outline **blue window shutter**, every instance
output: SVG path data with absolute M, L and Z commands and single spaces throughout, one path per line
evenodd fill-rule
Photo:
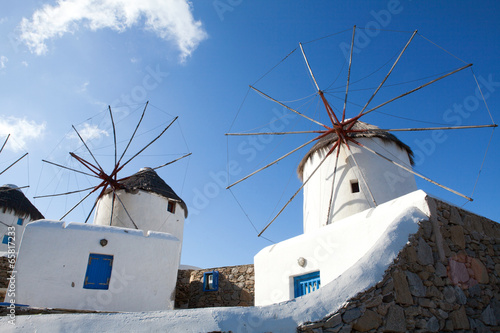
M 102 289 L 106 290 L 109 288 L 109 284 L 112 270 L 113 259 L 113 255 L 108 255 L 91 253 L 89 256 L 85 278 L 83 288 L 88 289 Z
M 218 273 L 218 271 L 214 271 L 213 274 L 213 290 L 218 290 L 219 271 Z
M 209 272 L 205 272 L 203 276 L 203 291 L 217 291 L 218 289 L 219 272 L 217 271 L 213 271 Z
M 3 245 L 4 244 L 8 244 L 9 242 L 9 240 L 10 236 L 6 235 L 5 234 L 2 240 Z
M 319 289 L 321 284 L 320 279 L 320 272 L 318 271 L 303 275 L 294 277 L 294 297 L 299 297 L 307 294 Z
M 23 225 L 24 219 L 20 218 L 18 218 L 17 224 L 19 225 Z

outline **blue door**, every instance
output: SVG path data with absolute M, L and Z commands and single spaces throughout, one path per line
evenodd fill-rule
M 109 284 L 111 275 L 113 260 L 113 255 L 98 254 L 92 253 L 89 256 L 87 269 L 83 288 L 88 289 L 102 289 L 106 290 L 109 288 Z

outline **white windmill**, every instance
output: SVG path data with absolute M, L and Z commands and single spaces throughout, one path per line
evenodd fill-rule
M 371 105 L 394 70 L 417 33 L 413 32 L 386 74 L 364 104 L 358 105 L 360 110 L 349 118 L 346 112 L 351 85 L 351 68 L 356 31 L 354 26 L 348 57 L 347 79 L 341 108 L 334 108 L 327 98 L 327 89 L 322 90 L 314 74 L 302 44 L 283 59 L 280 63 L 287 59 L 295 50 L 300 50 L 315 91 L 314 95 L 324 107 L 327 117 L 325 122 L 289 106 L 286 102 L 277 99 L 251 85 L 251 89 L 263 97 L 274 102 L 318 129 L 281 132 L 280 131 L 228 133 L 229 136 L 256 136 L 315 134 L 314 138 L 228 186 L 228 189 L 279 162 L 307 145 L 315 143 L 302 159 L 298 167 L 298 173 L 302 183 L 299 188 L 258 234 L 259 237 L 277 218 L 303 189 L 303 226 L 304 234 L 264 248 L 255 257 L 256 285 L 256 305 L 263 305 L 282 301 L 306 294 L 319 288 L 321 284 L 330 282 L 348 269 L 364 255 L 377 240 L 370 228 L 377 228 L 371 224 L 362 222 L 369 220 L 371 212 L 381 212 L 374 209 L 387 202 L 391 202 L 417 190 L 414 175 L 435 184 L 468 200 L 472 199 L 413 170 L 413 154 L 412 149 L 391 133 L 398 131 L 442 131 L 446 130 L 497 127 L 495 123 L 483 125 L 426 127 L 416 128 L 380 128 L 362 121 L 365 116 L 386 106 L 391 103 L 472 66 L 466 63 L 458 68 L 437 75 L 431 80 L 375 106 Z M 393 207 L 392 211 L 383 208 L 388 220 L 400 218 L 396 215 L 402 207 Z M 481 88 L 475 79 L 479 93 Z M 359 231 L 361 224 L 365 229 Z

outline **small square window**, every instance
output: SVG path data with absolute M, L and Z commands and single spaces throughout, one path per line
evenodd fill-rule
M 205 272 L 203 276 L 203 291 L 217 291 L 218 289 L 218 284 L 219 272 L 217 271 L 213 271 L 211 272 Z
M 352 193 L 356 193 L 360 192 L 359 184 L 358 180 L 351 180 L 350 185 L 351 183 L 351 191 Z
M 87 269 L 85 277 L 84 284 L 83 288 L 88 289 L 102 289 L 106 290 L 109 288 L 109 284 L 111 275 L 113 260 L 113 255 L 108 255 L 91 253 L 89 256 Z
M 173 214 L 175 214 L 176 203 L 173 201 L 168 201 L 167 207 L 167 211 Z
M 11 238 L 11 236 L 5 235 L 4 234 L 2 241 L 3 244 L 8 244 L 9 242 L 9 238 Z
M 20 218 L 18 218 L 17 224 L 19 225 L 23 225 L 24 219 Z

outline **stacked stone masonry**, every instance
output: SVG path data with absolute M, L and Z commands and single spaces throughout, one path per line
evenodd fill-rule
M 317 322 L 304 324 L 298 327 L 298 332 L 444 332 L 491 332 L 500 331 L 500 224 L 437 200 L 428 197 L 431 214 L 430 221 L 421 221 L 419 229 L 386 272 L 382 280 L 376 285 L 348 300 L 341 309 Z
M 0 302 L 3 302 L 4 300 L 9 283 L 9 279 L 11 275 L 12 269 L 7 256 L 3 256 L 5 257 L 0 257 Z
M 176 291 L 175 308 L 179 309 L 188 308 L 214 307 L 237 306 L 253 306 L 254 302 L 254 269 L 253 265 L 243 265 L 241 266 L 235 266 L 197 270 L 179 270 L 178 275 Z M 211 272 L 214 271 L 219 271 L 219 276 L 218 291 L 203 291 L 203 276 L 205 272 Z

